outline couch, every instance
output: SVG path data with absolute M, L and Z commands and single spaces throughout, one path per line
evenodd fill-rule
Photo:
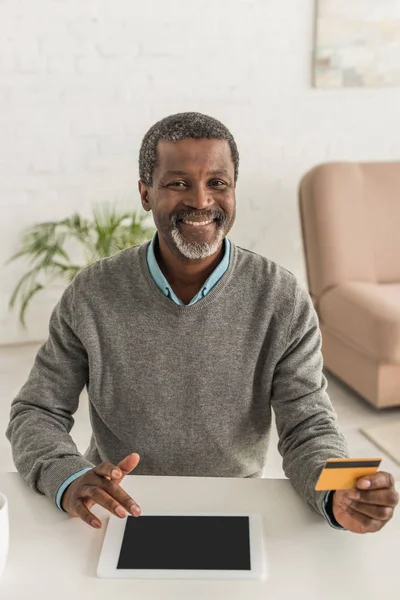
M 322 349 L 325 367 L 377 408 L 400 405 L 400 162 L 374 163 L 338 163 L 319 164 L 304 176 L 299 187 L 299 203 L 302 233 L 309 291 L 319 318 L 322 335 Z

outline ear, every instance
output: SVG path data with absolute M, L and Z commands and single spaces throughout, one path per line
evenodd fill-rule
M 141 202 L 144 210 L 148 212 L 151 210 L 151 202 L 149 196 L 149 190 L 148 186 L 139 180 L 138 183 L 138 187 L 141 199 Z

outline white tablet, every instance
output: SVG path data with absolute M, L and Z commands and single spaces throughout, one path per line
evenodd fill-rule
M 103 578 L 131 578 L 256 579 L 265 579 L 267 575 L 266 558 L 264 548 L 261 516 L 257 514 L 151 513 L 144 513 L 139 517 L 129 516 L 122 520 L 112 515 L 109 518 L 96 575 Z

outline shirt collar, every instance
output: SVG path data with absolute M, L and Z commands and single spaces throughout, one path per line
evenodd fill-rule
M 150 274 L 156 284 L 163 293 L 179 305 L 183 305 L 183 303 L 175 294 L 161 270 L 158 264 L 155 254 L 155 246 L 158 234 L 156 231 L 147 250 L 147 262 Z M 196 296 L 191 300 L 190 304 L 193 304 L 207 294 L 219 281 L 229 267 L 230 255 L 230 242 L 226 237 L 224 240 L 224 254 L 222 259 L 215 269 L 208 278 Z

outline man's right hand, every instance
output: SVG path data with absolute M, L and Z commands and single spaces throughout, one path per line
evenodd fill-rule
M 116 466 L 109 462 L 104 462 L 76 479 L 67 487 L 62 497 L 61 506 L 69 515 L 79 517 L 94 528 L 101 528 L 101 521 L 89 509 L 95 504 L 99 504 L 120 518 L 126 517 L 127 513 L 136 516 L 140 516 L 141 510 L 137 504 L 120 486 L 121 480 L 138 465 L 140 459 L 139 454 L 135 453 L 127 456 Z

